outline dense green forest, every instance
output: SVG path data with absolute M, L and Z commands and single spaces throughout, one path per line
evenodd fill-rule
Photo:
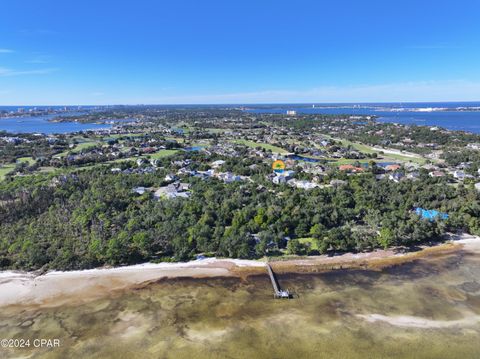
M 379 247 L 416 245 L 436 238 L 447 230 L 463 230 L 480 235 L 480 194 L 471 187 L 460 185 L 456 187 L 447 185 L 446 180 L 433 178 L 423 175 L 419 181 L 403 181 L 399 183 L 386 180 L 377 181 L 371 173 L 358 176 L 344 177 L 348 182 L 344 186 L 319 188 L 307 191 L 286 186 L 273 187 L 261 173 L 252 173 L 253 182 L 248 181 L 225 184 L 215 179 L 203 180 L 191 177 L 182 179 L 191 183 L 191 197 L 187 199 L 155 200 L 150 190 L 139 196 L 131 190 L 137 186 L 157 188 L 164 184 L 162 172 L 150 174 L 113 174 L 108 167 L 97 167 L 56 177 L 47 174 L 14 178 L 0 183 L 0 267 L 22 269 L 66 269 L 89 268 L 106 264 L 119 265 L 153 261 L 189 260 L 199 253 L 241 258 L 255 258 L 285 250 L 294 254 L 309 254 L 348 251 L 364 251 Z M 448 213 L 450 217 L 446 222 L 422 220 L 412 211 L 415 206 L 437 209 Z M 312 238 L 316 246 L 308 247 L 296 239 L 307 237 Z

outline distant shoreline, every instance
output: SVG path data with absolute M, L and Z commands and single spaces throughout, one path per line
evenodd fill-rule
M 130 289 L 141 288 L 164 279 L 185 278 L 215 278 L 228 277 L 245 278 L 251 275 L 266 275 L 265 262 L 253 260 L 225 259 L 207 258 L 209 259 L 180 263 L 149 263 L 124 267 L 104 268 L 66 272 L 54 271 L 41 275 L 30 272 L 4 271 L 0 273 L 0 308 L 46 308 L 83 303 L 109 296 L 113 293 Z M 341 269 L 362 269 L 377 270 L 431 256 L 446 254 L 463 249 L 480 250 L 480 237 L 465 234 L 452 237 L 452 241 L 432 246 L 425 246 L 420 250 L 415 252 L 397 253 L 391 249 L 358 254 L 348 253 L 336 256 L 319 256 L 271 261 L 269 262 L 277 273 L 315 273 Z

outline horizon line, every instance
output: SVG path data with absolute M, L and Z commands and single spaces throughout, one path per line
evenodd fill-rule
M 438 104 L 471 103 L 480 103 L 480 100 L 473 100 L 460 101 L 456 100 L 442 101 L 427 101 L 423 100 L 421 101 L 381 101 L 377 102 L 373 101 L 365 102 L 354 102 L 350 101 L 344 102 L 266 102 L 250 103 L 244 102 L 222 103 L 145 103 L 140 103 L 132 104 L 124 103 L 102 104 L 57 104 L 53 105 L 37 104 L 25 104 L 17 105 L 19 104 L 0 105 L 0 107 L 35 107 L 39 106 L 46 107 L 55 107 L 92 106 L 110 107 L 117 106 L 228 106 L 271 105 L 332 105 L 337 104 L 341 105 L 345 104 L 350 105 L 358 104 L 362 105 L 375 104 L 423 104 L 427 103 Z

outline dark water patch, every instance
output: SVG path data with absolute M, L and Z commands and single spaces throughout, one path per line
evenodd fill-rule
M 444 255 L 437 258 L 419 259 L 405 263 L 387 267 L 381 272 L 386 275 L 395 277 L 398 280 L 402 280 L 409 279 L 413 280 L 431 276 L 439 275 L 444 271 L 449 271 L 456 270 L 462 262 L 466 253 L 458 252 L 457 253 Z
M 328 287 L 332 290 L 342 288 L 346 285 L 353 285 L 358 286 L 364 289 L 368 289 L 380 279 L 382 275 L 380 272 L 372 270 L 346 269 L 337 269 L 332 271 L 313 273 L 291 274 L 282 274 L 278 276 L 280 281 L 287 286 L 292 285 L 300 290 L 311 290 L 320 287 Z
M 459 288 L 468 293 L 472 293 L 480 291 L 480 283 L 479 283 L 476 281 L 472 281 L 468 282 L 465 282 L 459 286 Z

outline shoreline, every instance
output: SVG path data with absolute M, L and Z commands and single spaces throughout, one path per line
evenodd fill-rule
M 33 272 L 0 271 L 0 308 L 10 307 L 23 308 L 47 308 L 70 304 L 79 304 L 102 298 L 129 289 L 137 289 L 165 279 L 186 278 L 202 279 L 209 278 L 231 277 L 243 279 L 251 275 L 267 274 L 264 261 L 254 260 L 208 258 L 207 259 L 177 263 L 148 263 L 123 267 L 105 268 L 71 271 L 53 271 L 38 275 Z M 419 251 L 397 253 L 395 249 L 381 250 L 365 253 L 348 253 L 332 256 L 325 255 L 301 258 L 284 259 L 269 261 L 275 272 L 280 274 L 293 273 L 300 274 L 317 273 L 340 269 L 356 269 L 379 270 L 383 268 L 437 255 L 443 255 L 463 250 L 480 251 L 480 237 L 464 234 L 460 235 L 451 235 L 448 241 L 430 246 L 422 246 Z

